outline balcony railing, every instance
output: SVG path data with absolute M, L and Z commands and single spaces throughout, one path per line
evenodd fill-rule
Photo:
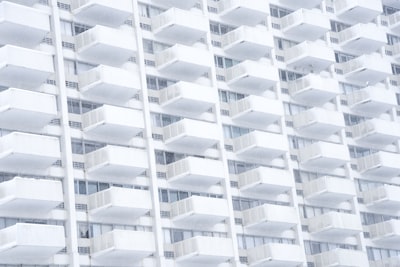
M 245 124 L 252 125 L 268 125 L 275 122 L 281 118 L 284 114 L 283 110 L 283 106 L 281 102 L 277 100 L 258 96 L 251 95 L 241 99 L 230 103 L 230 114 L 233 120 L 238 121 Z
M 385 146 L 391 144 L 400 138 L 400 124 L 397 122 L 378 119 L 371 119 L 366 121 L 365 121 L 353 126 L 352 131 L 353 139 L 360 143 L 365 144 L 369 144 L 375 146 Z
M 36 174 L 42 174 L 54 163 L 61 157 L 59 139 L 55 137 L 17 132 L 13 132 L 0 138 L 0 170 L 3 171 Z
M 298 245 L 286 244 L 270 243 L 268 244 L 262 245 L 248 250 L 248 254 L 249 266 L 254 267 L 269 267 L 282 266 L 293 267 L 301 265 L 305 260 L 305 256 L 302 248 Z
M 223 0 L 218 3 L 220 3 L 219 10 L 221 10 L 220 17 L 230 23 L 237 25 L 246 25 L 253 26 L 267 19 L 270 11 L 268 1 L 248 0 Z
M 360 219 L 358 215 L 336 212 L 332 211 L 318 216 L 313 217 L 309 219 L 309 230 L 312 235 L 322 238 L 334 239 L 337 238 L 343 238 L 355 235 L 362 232 L 362 227 Z
M 371 116 L 375 116 L 385 112 L 397 105 L 396 95 L 393 91 L 382 88 L 372 87 L 371 86 L 364 89 L 359 90 L 347 95 L 347 101 L 350 108 L 355 112 L 362 114 L 366 114 Z
M 22 223 L 18 223 L 14 225 L 0 230 L 0 264 L 25 264 L 30 265 L 34 264 L 43 265 L 48 264 L 52 257 L 58 252 L 64 248 L 66 244 L 65 239 L 65 234 L 63 226 Z
M 171 85 L 164 89 L 159 91 L 160 93 L 160 104 L 162 107 L 172 111 L 178 112 L 180 114 L 198 115 L 205 112 L 211 108 L 218 100 L 218 96 L 217 92 L 214 88 L 193 83 L 181 81 Z
M 400 174 L 400 165 L 398 164 L 400 161 L 400 154 L 381 151 L 358 159 L 358 168 L 360 173 L 367 176 L 372 177 L 379 177 L 381 181 L 382 179 L 389 180 L 394 177 Z
M 217 265 L 221 263 L 225 262 L 234 257 L 232 240 L 227 238 L 223 238 L 203 236 L 197 236 L 179 242 L 174 244 L 174 249 L 175 253 L 176 261 L 180 263 L 191 264 L 201 263 L 209 266 L 212 265 Z
M 314 255 L 314 261 L 317 267 L 318 266 L 330 267 L 343 266 L 362 267 L 369 266 L 368 259 L 366 253 L 360 251 L 343 249 L 338 248 L 330 251 L 324 252 L 320 254 Z
M 299 154 L 301 165 L 307 168 L 320 169 L 334 169 L 344 165 L 345 163 L 350 162 L 350 157 L 349 152 L 347 146 L 341 144 L 337 144 L 320 141 L 299 149 Z
M 79 34 L 75 37 L 77 53 L 83 60 L 96 64 L 104 64 L 114 66 L 118 66 L 128 61 L 129 58 L 134 56 L 136 49 L 136 40 L 133 31 L 126 31 L 99 25 L 97 25 L 92 28 Z
M 79 81 L 79 86 L 81 93 L 90 99 L 99 100 L 106 103 L 115 103 L 120 104 L 128 101 L 135 96 L 141 88 L 139 76 L 137 73 L 132 73 L 124 69 L 112 67 L 104 65 L 99 65 L 99 66 L 82 73 L 78 75 Z
M 171 204 L 171 214 L 172 218 L 177 224 L 190 226 L 192 228 L 208 226 L 212 226 L 223 221 L 225 219 L 229 217 L 229 214 L 227 200 L 225 199 L 212 198 L 199 196 L 194 196 L 175 202 Z
M 363 192 L 364 204 L 365 202 L 366 206 L 375 210 L 383 211 L 392 212 L 400 205 L 400 186 L 387 185 L 380 186 L 376 188 Z
M 396 246 L 400 241 L 400 220 L 391 219 L 391 220 L 386 221 L 375 224 L 369 226 L 369 229 L 370 235 L 372 239 L 376 243 L 388 246 Z
M 296 210 L 292 207 L 283 206 L 279 205 L 265 204 L 260 206 L 249 209 L 243 211 L 243 221 L 244 225 L 249 231 L 264 232 L 281 232 L 289 229 L 295 226 L 298 222 Z
M 107 189 L 90 195 L 88 199 L 89 214 L 97 220 L 111 222 L 109 221 L 118 222 L 128 220 L 133 220 L 143 215 L 152 209 L 150 191 L 126 188 L 112 187 Z
M 42 128 L 57 116 L 57 112 L 56 97 L 53 95 L 14 88 L 10 88 L 1 92 L 0 93 L 0 127 L 11 129 L 24 130 L 38 130 Z
M 305 6 L 281 18 L 281 31 L 296 40 L 302 42 L 307 40 L 314 41 L 318 39 L 331 29 L 330 24 L 328 17 L 321 13 L 314 10 L 305 9 Z
M 215 63 L 212 62 L 212 57 L 209 51 L 200 48 L 187 46 L 179 44 L 175 44 L 175 45 L 164 50 L 160 52 L 156 53 L 155 58 L 157 68 L 160 73 L 167 75 L 177 80 L 189 81 L 193 81 L 197 79 L 209 71 L 211 66 Z
M 333 49 L 321 41 L 317 41 L 313 42 L 309 41 L 305 41 L 301 43 L 296 45 L 289 48 L 284 51 L 284 55 L 286 64 L 289 68 L 298 69 L 305 71 L 315 72 L 319 72 L 326 69 L 335 62 L 335 58 Z
M 340 203 L 351 199 L 356 196 L 356 192 L 353 180 L 339 178 L 333 177 L 326 176 L 304 183 L 303 184 L 303 190 L 305 199 L 309 201 L 313 201 L 321 203 Z
M 248 60 L 244 61 L 227 69 L 226 70 L 226 76 L 227 84 L 232 88 L 238 90 L 243 93 L 250 94 L 261 94 L 273 86 L 279 81 L 279 77 L 277 68 L 271 65 Z
M 169 182 L 178 184 L 189 185 L 195 185 L 205 187 L 209 187 L 221 181 L 224 177 L 224 172 L 222 162 L 216 160 L 193 157 L 188 157 L 183 159 L 167 165 L 167 178 Z
M 256 194 L 260 195 L 269 194 L 274 195 L 283 193 L 288 190 L 294 186 L 294 181 L 291 177 L 290 173 L 286 170 L 264 167 L 259 167 L 242 173 L 238 175 L 239 183 L 239 187 L 242 192 L 252 194 Z
M 377 51 L 381 47 L 386 44 L 387 40 L 386 34 L 375 24 L 371 23 L 363 24 L 365 23 L 360 23 L 353 26 L 343 30 L 338 33 L 339 41 L 341 47 L 350 51 L 354 54 L 360 55 L 365 54 L 371 53 Z
M 131 14 L 132 8 L 132 2 L 128 0 L 120 0 L 116 2 L 112 2 L 104 0 L 76 0 L 71 2 L 72 4 L 72 11 L 74 15 L 75 19 L 86 24 L 93 25 L 104 25 L 112 27 L 116 27 L 124 23 L 128 19 Z
M 46 80 L 54 71 L 54 67 L 52 55 L 49 53 L 10 45 L 6 45 L 0 48 L 0 85 L 8 87 L 13 87 L 25 89 L 34 89 L 43 84 Z
M 328 137 L 331 135 L 336 133 L 345 127 L 345 123 L 344 118 L 342 113 L 335 111 L 328 110 L 321 108 L 315 107 L 299 113 L 293 116 L 293 121 L 294 127 L 296 131 L 307 136 L 321 138 Z
M 166 11 L 152 18 L 152 29 L 154 34 L 158 37 L 169 41 L 175 43 L 181 43 L 189 45 L 199 40 L 204 37 L 208 30 L 209 26 L 208 21 L 206 17 L 200 14 L 189 11 L 184 10 L 177 8 L 171 8 Z
M 2 22 L 0 25 L 0 29 L 1 33 L 0 40 L 2 44 L 10 44 L 27 47 L 33 47 L 39 44 L 50 30 L 50 23 L 49 16 L 44 12 L 38 9 L 32 8 L 6 1 L 2 1 L 0 4 L 0 19 Z
M 309 105 L 318 106 L 323 104 L 329 101 L 341 93 L 337 80 L 329 77 L 326 77 L 314 74 L 311 73 L 296 80 L 292 81 L 288 83 L 289 91 L 292 98 L 301 103 Z
M 107 266 L 129 266 L 133 262 L 137 262 L 149 256 L 155 252 L 154 236 L 152 232 L 145 232 L 125 230 L 114 230 L 91 239 L 91 254 L 92 264 Z
M 82 124 L 84 132 L 96 138 L 110 140 L 114 139 L 117 140 L 122 140 L 126 141 L 132 138 L 144 129 L 144 120 L 142 112 L 137 110 L 131 109 L 108 105 L 103 105 L 103 106 L 83 114 L 82 117 Z
M 341 19 L 351 22 L 358 22 L 365 23 L 369 22 L 374 19 L 383 12 L 382 4 L 380 1 L 370 0 L 338 0 L 334 2 L 335 10 L 336 15 Z
M 62 185 L 60 181 L 17 177 L 16 177 L 11 180 L 0 183 L 0 207 L 3 215 L 8 214 L 8 216 L 20 217 L 21 216 L 38 216 L 43 217 L 47 216 L 49 212 L 63 202 L 63 198 Z
M 185 151 L 203 151 L 217 143 L 219 139 L 219 133 L 217 125 L 214 123 L 202 121 L 194 120 L 186 118 L 164 127 L 163 130 L 164 141 L 167 146 L 176 148 L 177 149 Z M 206 128 L 206 134 L 204 131 Z
M 108 145 L 104 147 L 89 153 L 85 155 L 85 165 L 86 171 L 90 178 L 92 177 L 98 180 L 115 182 L 118 181 L 127 181 L 141 174 L 148 168 L 148 164 L 146 151 L 134 148 L 111 145 Z
M 280 157 L 288 151 L 288 144 L 286 138 L 282 135 L 273 133 L 258 131 L 253 131 L 233 139 L 234 148 L 237 156 L 250 159 L 265 160 L 271 160 L 275 158 Z
M 273 36 L 270 32 L 260 29 L 243 25 L 236 29 L 231 31 L 227 33 L 222 36 L 222 47 L 224 48 L 225 52 L 234 56 L 241 59 L 248 59 L 255 60 L 267 55 L 274 46 Z
M 342 71 L 344 76 L 350 81 L 359 83 L 365 85 L 366 83 L 372 85 L 377 83 L 383 80 L 387 77 L 392 74 L 391 66 L 389 61 L 384 57 L 376 53 L 366 54 L 350 60 L 346 62 L 337 64 L 338 68 Z

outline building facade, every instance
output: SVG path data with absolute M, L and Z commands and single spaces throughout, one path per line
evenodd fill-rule
M 400 266 L 400 111 L 399 107 L 400 61 L 400 2 L 394 0 L 49 0 L 0 1 L 0 267 L 37 266 L 61 267 L 66 266 L 255 267 Z

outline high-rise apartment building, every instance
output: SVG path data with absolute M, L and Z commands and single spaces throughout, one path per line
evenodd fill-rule
M 394 0 L 12 0 L 0 2 L 0 267 L 128 266 L 143 267 L 334 267 L 400 267 L 400 88 L 400 1 Z

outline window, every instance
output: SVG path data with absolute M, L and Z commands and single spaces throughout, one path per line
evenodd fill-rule
M 248 128 L 244 128 L 230 125 L 223 125 L 224 135 L 225 138 L 234 138 L 239 137 L 248 133 L 252 131 L 252 130 Z
M 270 5 L 270 13 L 272 17 L 280 18 L 285 16 L 293 12 L 293 11 L 280 7 L 276 6 Z
M 214 56 L 215 66 L 219 68 L 228 68 L 233 66 L 241 62 L 233 59 L 232 59 L 219 56 Z
M 238 100 L 242 99 L 246 96 L 243 94 L 237 93 L 223 90 L 219 90 L 219 96 L 220 102 L 231 103 L 229 102 L 234 102 Z
M 212 22 L 214 21 L 210 22 L 210 30 L 212 34 L 218 35 L 222 35 L 235 29 L 234 28 L 234 27 L 218 23 L 219 22 Z
M 60 19 L 60 23 L 61 33 L 63 35 L 72 36 L 73 34 L 73 28 L 72 23 L 71 21 L 61 20 Z

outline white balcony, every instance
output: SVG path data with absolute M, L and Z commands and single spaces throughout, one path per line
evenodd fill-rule
M 138 149 L 134 148 L 122 147 L 112 145 L 108 145 L 104 147 L 89 153 L 85 155 L 85 165 L 86 171 L 89 177 L 93 177 L 97 180 L 110 181 L 122 180 L 123 181 L 127 179 L 136 177 L 145 171 L 148 167 L 147 155 L 145 150 Z
M 395 43 L 391 45 L 388 45 L 384 48 L 386 48 L 386 52 L 391 55 L 391 58 L 397 61 L 400 61 L 400 43 Z
M 79 0 L 75 1 L 72 1 L 72 12 L 74 15 L 75 19 L 86 24 L 93 25 L 97 25 L 97 24 L 110 26 L 112 27 L 116 27 L 122 24 L 130 17 L 132 9 L 132 2 L 128 0 L 120 0 L 116 2 L 107 0 Z
M 260 232 L 281 232 L 290 229 L 295 226 L 298 222 L 298 216 L 296 210 L 292 207 L 277 205 L 267 204 L 259 206 L 249 209 L 243 211 L 243 223 L 245 227 L 249 230 Z
M 136 73 L 131 73 L 123 69 L 102 65 L 99 66 L 82 73 L 79 76 L 79 84 L 80 90 L 85 97 L 102 100 L 107 103 L 122 102 L 126 102 L 132 98 L 141 88 L 139 75 Z
M 315 107 L 299 113 L 293 116 L 293 125 L 297 132 L 303 135 L 310 137 L 324 138 L 336 133 L 345 127 L 344 117 L 342 113 L 337 111 L 328 110 L 321 108 Z
M 348 106 L 355 112 L 372 116 L 380 115 L 380 114 L 385 112 L 397 105 L 396 96 L 395 92 L 382 88 L 370 87 L 364 88 L 366 89 L 359 90 L 347 95 Z
M 375 224 L 369 226 L 369 231 L 371 239 L 376 243 L 385 245 L 394 246 L 398 245 L 400 242 L 400 220 L 391 219 L 391 220 L 386 221 Z M 385 266 L 387 265 L 382 265 Z
M 239 186 L 240 190 L 244 193 L 263 195 L 267 194 L 274 195 L 280 194 L 285 192 L 291 189 L 294 185 L 294 181 L 291 176 L 288 170 L 284 170 L 266 167 L 260 167 L 244 172 L 238 175 Z
M 389 179 L 399 175 L 400 173 L 400 164 L 399 166 L 400 158 L 400 154 L 386 152 L 382 151 L 375 153 L 358 159 L 358 168 L 360 173 L 367 176 L 378 177 Z
M 384 266 L 389 267 L 395 267 L 400 266 L 400 257 L 396 256 L 393 256 L 391 257 L 379 260 L 368 262 L 371 264 L 368 266 L 373 267 L 380 267 Z M 396 3 L 398 3 L 397 1 Z
M 314 256 L 314 262 L 316 267 L 345 267 L 349 266 L 354 267 L 362 267 L 369 266 L 368 258 L 365 252 L 354 250 L 350 250 L 337 248 L 332 250 L 321 253 Z
M 246 25 L 253 26 L 267 19 L 270 11 L 268 1 L 250 0 L 221 0 L 220 3 L 219 9 L 221 12 L 220 17 L 224 20 L 235 25 Z
M 31 88 L 37 87 L 44 83 L 49 76 L 54 72 L 53 59 L 50 54 L 43 52 L 10 45 L 6 45 L 0 48 L 0 85 L 9 87 L 26 88 Z
M 296 10 L 301 8 L 310 9 L 314 8 L 321 4 L 322 0 L 300 0 L 296 1 L 290 0 L 279 0 L 280 5 L 282 5 L 291 9 Z
M 57 112 L 56 99 L 54 95 L 13 88 L 0 92 L 0 127 L 11 129 L 30 130 L 41 129 L 57 116 Z
M 124 31 L 99 25 L 96 26 L 86 31 L 81 33 L 75 37 L 76 45 L 76 50 L 80 58 L 95 64 L 99 64 L 114 65 L 118 66 L 128 61 L 130 57 L 134 56 L 136 49 L 136 42 L 134 33 L 130 31 Z
M 396 12 L 388 16 L 389 22 L 389 28 L 394 32 L 398 34 L 400 33 L 400 12 Z
M 0 170 L 12 172 L 17 172 L 42 173 L 60 158 L 60 146 L 58 138 L 54 137 L 17 132 L 13 132 L 0 138 Z
M 156 53 L 155 58 L 157 68 L 159 72 L 170 77 L 178 80 L 191 81 L 196 80 L 205 73 L 209 71 L 211 66 L 215 63 L 212 62 L 212 57 L 209 51 L 200 48 L 192 47 L 187 46 L 179 44 L 175 44 L 175 45 L 164 50 L 158 53 Z
M 188 157 L 183 159 L 167 165 L 167 178 L 169 182 L 178 184 L 198 186 L 207 187 L 214 185 L 224 179 L 224 170 L 223 165 L 221 161 L 214 160 L 195 157 Z
M 359 23 L 341 31 L 338 34 L 339 39 L 339 43 L 342 48 L 351 52 L 354 54 L 360 55 L 374 52 L 376 51 L 387 43 L 387 38 L 385 32 L 375 24 L 371 23 L 363 24 L 364 23 Z
M 82 123 L 83 131 L 90 136 L 97 137 L 108 140 L 124 140 L 126 141 L 132 138 L 144 129 L 144 119 L 141 111 L 127 108 L 107 105 L 104 105 L 82 115 Z
M 178 149 L 197 151 L 203 151 L 217 143 L 219 139 L 219 130 L 217 124 L 209 122 L 194 120 L 185 118 L 183 119 L 164 127 L 163 130 L 164 143 L 168 146 Z
M 358 22 L 365 23 L 369 22 L 374 19 L 383 12 L 382 3 L 381 1 L 371 0 L 338 0 L 334 2 L 335 10 L 336 15 L 341 19 L 351 22 Z
M 337 144 L 320 141 L 299 149 L 299 156 L 301 165 L 307 168 L 318 169 L 334 169 L 342 166 L 346 163 L 350 161 L 350 157 L 349 152 L 347 146 L 341 144 Z
M 218 93 L 214 88 L 193 83 L 180 81 L 172 85 L 171 85 L 164 89 L 159 91 L 160 93 L 160 105 L 164 108 L 169 110 L 178 112 L 180 114 L 198 115 L 205 112 L 211 108 L 218 101 Z
M 231 118 L 235 121 L 246 124 L 253 125 L 268 125 L 275 122 L 281 118 L 284 114 L 282 102 L 277 100 L 258 96 L 251 95 L 244 98 L 234 102 L 230 102 L 230 112 Z
M 32 216 L 32 214 L 45 215 L 61 203 L 63 202 L 63 196 L 62 185 L 60 181 L 16 177 L 11 180 L 0 183 L 0 211 L 15 215 L 28 215 Z
M 341 93 L 337 80 L 331 78 L 318 75 L 311 73 L 305 76 L 304 76 L 299 79 L 292 81 L 288 83 L 289 91 L 290 94 L 293 99 L 298 102 L 309 105 L 314 105 L 316 106 L 321 105 L 329 101 L 334 98 Z
M 211 227 L 216 224 L 221 222 L 229 217 L 229 213 L 228 204 L 226 199 L 222 199 L 198 196 L 191 196 L 191 197 L 175 202 L 171 204 L 171 216 L 173 221 L 179 224 L 186 225 L 190 226 L 193 229 L 199 227 Z
M 303 184 L 303 189 L 304 197 L 307 201 L 319 203 L 323 202 L 324 203 L 340 203 L 351 199 L 356 196 L 356 192 L 354 183 L 352 180 L 326 176 L 304 183 Z
M 179 263 L 185 264 L 185 266 L 191 266 L 191 264 L 204 264 L 204 266 L 214 266 L 219 264 L 225 262 L 234 257 L 233 247 L 232 240 L 227 238 L 223 238 L 203 236 L 197 236 L 179 242 L 174 244 L 174 247 L 176 262 Z
M 398 213 L 398 208 L 400 204 L 400 187 L 386 184 L 370 190 L 363 192 L 363 196 L 364 202 L 367 207 L 372 208 L 381 212 L 387 212 L 394 215 Z
M 146 232 L 123 230 L 114 230 L 91 239 L 91 256 L 92 264 L 96 265 L 121 266 L 129 266 L 133 263 L 140 261 L 144 258 L 149 256 L 155 252 L 154 236 L 152 232 Z
M 207 18 L 203 15 L 189 11 L 184 10 L 176 8 L 171 8 L 166 11 L 152 18 L 152 29 L 155 36 L 164 39 L 173 43 L 181 43 L 190 45 L 201 39 L 201 38 L 205 36 L 209 28 L 209 24 Z
M 308 225 L 310 233 L 314 236 L 331 239 L 334 238 L 343 238 L 355 235 L 362 232 L 362 227 L 360 219 L 358 215 L 342 213 L 333 211 L 317 216 L 308 219 L 309 224 Z
M 277 68 L 271 65 L 248 60 L 242 62 L 231 67 L 226 70 L 226 76 L 227 84 L 231 87 L 238 90 L 243 93 L 248 94 L 261 94 L 276 84 L 279 80 L 279 76 Z
M 241 157 L 250 159 L 254 159 L 271 160 L 281 156 L 289 150 L 287 140 L 284 135 L 266 132 L 258 131 L 253 131 L 248 133 L 237 138 L 233 139 L 233 143 L 235 151 L 238 157 Z
M 310 42 L 312 41 L 305 41 L 301 43 L 291 47 L 285 50 L 284 53 L 285 60 L 287 67 L 298 70 L 307 70 L 311 72 L 319 72 L 326 69 L 335 62 L 335 57 L 333 49 L 324 42 L 320 41 Z
M 383 146 L 391 144 L 400 138 L 400 124 L 397 122 L 378 119 L 374 118 L 376 119 L 371 119 L 360 123 L 356 125 L 352 126 L 352 131 L 353 139 L 358 142 L 362 144 L 369 144 L 374 145 Z
M 7 1 L 0 2 L 0 44 L 10 44 L 27 47 L 32 47 L 40 43 L 48 32 L 50 31 L 50 23 L 49 16 L 45 13 L 37 9 L 32 8 L 12 3 Z
M 168 8 L 173 7 L 188 10 L 193 7 L 197 2 L 197 0 L 184 0 L 186 1 L 178 0 L 153 0 L 153 2 L 157 3 L 164 6 Z
M 13 2 L 13 3 L 22 5 L 31 6 L 39 2 L 39 0 L 8 0 L 8 2 Z M 3 2 L 3 0 L 0 1 Z
M 314 41 L 318 39 L 331 29 L 329 18 L 320 12 L 315 10 L 304 9 L 303 7 L 281 18 L 281 31 L 286 35 L 290 36 L 291 38 L 301 42 L 308 40 L 310 41 Z
M 14 225 L 0 230 L 0 263 L 5 264 L 48 264 L 49 261 L 54 255 L 65 247 L 65 241 L 64 226 L 18 223 Z
M 95 221 L 108 221 L 117 219 L 128 220 L 133 220 L 143 215 L 152 209 L 151 198 L 149 191 L 128 188 L 112 187 L 107 189 L 90 195 L 88 201 L 89 214 L 97 219 Z
M 305 261 L 305 257 L 303 249 L 299 245 L 286 244 L 270 243 L 268 244 L 262 245 L 248 250 L 247 252 L 249 264 L 250 267 L 296 267 L 301 265 Z
M 233 55 L 235 58 L 256 60 L 268 54 L 274 48 L 274 44 L 273 35 L 268 31 L 253 27 L 250 27 L 242 25 L 236 29 L 231 31 L 227 33 L 222 36 L 222 46 L 224 50 L 227 54 Z
M 376 53 L 371 54 L 366 54 L 350 60 L 346 62 L 337 64 L 342 71 L 347 80 L 364 84 L 375 84 L 383 80 L 388 76 L 392 75 L 391 64 L 387 59 Z

